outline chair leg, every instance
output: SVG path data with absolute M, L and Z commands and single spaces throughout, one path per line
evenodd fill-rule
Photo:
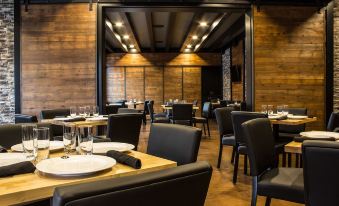
M 299 155 L 297 153 L 295 156 L 296 158 L 295 167 L 298 168 L 299 166 Z
M 284 151 L 282 154 L 282 167 L 286 167 L 286 155 L 287 155 Z
M 257 200 L 257 185 L 258 177 L 256 176 L 254 176 L 252 180 L 252 195 L 251 206 L 256 206 Z
M 207 118 L 207 125 L 208 135 L 210 138 L 210 133 L 209 124 L 209 120 Z
M 247 175 L 247 155 L 244 155 L 244 174 Z
M 270 197 L 266 197 L 265 206 L 270 206 L 271 202 L 271 198 Z
M 205 123 L 203 123 L 204 135 L 206 135 L 206 132 Z
M 233 184 L 236 184 L 237 180 L 238 165 L 239 161 L 239 154 L 236 150 L 235 155 L 234 165 L 233 180 Z
M 231 160 L 231 164 L 234 164 L 235 154 L 235 147 L 233 146 Z
M 288 167 L 291 167 L 292 163 L 292 157 L 291 153 L 288 153 Z
M 223 146 L 220 141 L 219 148 L 219 154 L 218 159 L 217 168 L 220 168 L 222 156 Z
M 303 158 L 301 154 L 300 157 L 300 168 L 303 168 Z

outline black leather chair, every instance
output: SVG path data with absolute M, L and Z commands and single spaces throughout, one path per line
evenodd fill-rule
M 109 115 L 108 117 L 107 134 L 107 138 L 110 138 L 112 142 L 122 142 L 132 144 L 135 146 L 135 150 L 137 150 L 137 147 L 139 142 L 139 138 L 142 119 L 142 114 L 140 113 L 141 114 L 133 113 L 135 114 L 130 113 L 132 114 L 117 114 Z
M 201 117 L 193 117 L 193 124 L 195 127 L 197 123 L 199 123 L 203 124 L 204 132 L 205 136 L 206 135 L 206 131 L 205 124 L 207 125 L 208 135 L 209 137 L 210 135 L 209 120 L 211 112 L 211 110 L 212 106 L 210 102 L 205 102 L 203 106 L 202 115 Z
M 327 130 L 330 131 L 339 132 L 339 113 L 335 112 L 332 112 L 327 125 Z
M 236 184 L 237 180 L 238 167 L 239 161 L 239 157 L 240 155 L 244 155 L 244 174 L 247 174 L 247 150 L 246 143 L 245 143 L 243 130 L 241 124 L 249 120 L 259 118 L 263 118 L 267 117 L 267 115 L 262 113 L 252 112 L 236 111 L 232 111 L 231 114 L 234 133 L 236 143 L 235 150 L 234 166 L 233 179 L 233 183 Z
M 242 124 L 242 126 L 250 161 L 251 175 L 253 177 L 252 192 L 252 200 L 251 205 L 255 206 L 257 201 L 257 195 L 266 196 L 266 202 L 265 206 L 269 206 L 272 198 L 280 199 L 293 202 L 304 203 L 304 195 L 303 172 L 300 168 L 275 168 L 276 157 L 275 140 L 272 131 L 270 120 L 268 118 L 252 119 Z
M 52 119 L 58 116 L 66 116 L 70 115 L 70 109 L 55 109 L 51 110 L 42 110 L 40 114 L 40 118 L 43 119 Z M 54 139 L 62 140 L 63 132 L 63 126 L 57 125 L 52 125 L 51 128 L 53 132 L 52 137 L 53 135 Z
M 77 206 L 108 205 L 131 206 L 182 206 L 203 206 L 205 201 L 212 173 L 212 167 L 206 162 L 199 162 L 174 168 L 136 175 L 109 179 L 93 182 L 61 187 L 57 187 L 54 192 L 53 199 L 53 206 Z
M 33 115 L 17 114 L 15 114 L 15 123 L 37 123 L 38 121 L 37 116 Z
M 155 156 L 171 160 L 177 162 L 178 165 L 188 164 L 191 163 L 196 162 L 200 144 L 201 136 L 201 129 L 196 128 L 182 125 L 164 124 L 156 123 L 151 125 L 147 153 Z
M 119 105 L 112 104 L 110 105 L 106 105 L 106 109 L 105 107 L 106 113 L 104 113 L 108 115 L 112 114 L 116 114 L 118 113 L 118 109 L 120 108 L 124 108 L 122 105 L 118 104 Z
M 143 119 L 142 119 L 145 126 L 147 123 L 147 115 L 151 114 L 149 113 L 148 104 L 150 101 L 151 100 L 145 100 L 144 103 L 144 110 L 142 111 L 143 113 Z
M 234 158 L 235 152 L 235 148 L 236 144 L 234 135 L 232 122 L 231 113 L 231 112 L 235 110 L 231 107 L 222 107 L 224 108 L 219 108 L 215 110 L 215 114 L 219 132 L 220 137 L 219 148 L 219 152 L 218 159 L 217 168 L 221 168 L 220 167 L 222 156 L 223 146 L 232 146 L 233 150 L 231 159 L 232 163 Z
M 313 140 L 303 142 L 302 151 L 304 162 L 304 170 L 305 198 L 306 206 L 335 206 L 339 205 L 339 189 L 338 191 L 339 180 L 338 176 L 339 170 L 339 143 L 335 142 L 321 141 L 317 141 Z
M 173 114 L 171 121 L 174 124 L 179 124 L 192 126 L 193 110 L 193 105 L 191 104 L 173 104 L 172 109 L 172 116 Z
M 152 101 L 150 101 L 147 106 L 148 106 L 148 110 L 150 115 L 151 121 L 151 123 L 170 123 L 170 119 L 165 116 L 161 115 L 158 115 L 154 113 L 154 108 L 153 106 L 154 102 Z

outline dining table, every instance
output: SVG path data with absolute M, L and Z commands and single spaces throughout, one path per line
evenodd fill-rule
M 165 105 L 161 105 L 161 107 L 165 110 L 171 110 L 174 108 L 171 106 Z M 199 110 L 199 107 L 197 106 L 193 106 L 193 110 Z
M 41 123 L 48 123 L 56 125 L 65 126 L 73 126 L 77 127 L 84 126 L 107 126 L 108 118 L 109 117 L 103 117 L 96 120 L 93 118 L 86 118 L 86 120 L 76 121 L 66 121 L 61 118 L 47 119 L 43 119 L 42 118 Z
M 129 101 L 124 103 L 126 104 L 124 105 L 131 106 L 129 105 L 133 106 L 133 107 L 135 110 L 137 106 L 140 105 L 144 104 L 144 102 L 139 101 L 133 102 L 135 101 Z
M 23 205 L 51 198 L 56 187 L 90 182 L 125 176 L 134 175 L 176 167 L 178 163 L 140 152 L 131 150 L 128 154 L 141 160 L 143 166 L 139 169 L 135 169 L 131 167 L 118 163 L 108 170 L 93 174 L 89 176 L 71 177 L 60 177 L 45 175 L 36 170 L 34 173 L 24 174 L 0 178 L 0 205 Z M 58 158 L 63 156 L 65 152 L 55 152 L 50 154 L 50 158 L 54 157 Z

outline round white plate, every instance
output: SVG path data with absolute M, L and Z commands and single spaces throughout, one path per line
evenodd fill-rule
M 116 163 L 115 159 L 106 156 L 92 155 L 75 155 L 73 156 L 69 156 L 68 158 L 64 159 L 60 157 L 48 159 L 43 160 L 36 165 L 37 170 L 44 174 L 67 177 L 78 176 L 90 175 L 102 171 L 112 168 Z
M 30 161 L 33 159 L 30 159 L 26 158 L 26 155 L 22 153 L 0 153 L 0 167 L 5 166 L 22 162 L 26 161 Z
M 64 148 L 64 145 L 62 141 L 50 141 L 50 146 L 49 150 L 52 151 L 56 151 L 60 150 Z M 15 144 L 17 145 L 13 145 L 11 148 L 12 151 L 21 152 L 23 152 L 23 149 L 22 144 Z M 39 140 L 38 142 L 38 148 L 39 146 Z
M 334 132 L 322 131 L 311 131 L 307 132 L 301 132 L 300 135 L 305 137 L 314 138 L 327 138 L 332 137 L 336 139 L 339 139 L 339 133 Z
M 93 143 L 93 153 L 96 154 L 106 154 L 107 151 L 112 150 L 118 151 L 121 152 L 125 152 L 134 149 L 135 146 L 131 144 L 116 142 L 101 142 L 97 143 Z
M 287 117 L 290 119 L 304 119 L 308 118 L 308 116 L 302 115 L 293 115 L 289 114 Z

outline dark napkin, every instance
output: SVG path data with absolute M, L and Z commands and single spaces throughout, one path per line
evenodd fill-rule
M 334 141 L 337 140 L 333 137 L 329 137 L 327 136 L 323 138 L 319 137 L 320 138 L 313 138 L 301 136 L 299 137 L 294 137 L 294 141 L 297 142 L 302 142 L 306 140 L 317 140 L 330 141 Z
M 29 173 L 33 173 L 35 170 L 35 166 L 29 161 L 24 161 L 26 162 L 22 162 L 5 166 L 1 167 L 0 168 L 0 177 L 4 177 L 16 175 L 21 174 Z
M 6 153 L 7 151 L 5 148 L 0 145 L 0 153 Z
M 112 150 L 111 150 L 107 152 L 106 155 L 115 159 L 117 162 L 122 164 L 127 165 L 136 169 L 140 169 L 142 165 L 141 162 L 141 160 L 131 156 L 124 153 Z
M 63 121 L 65 122 L 71 122 L 84 121 L 87 119 L 83 117 L 76 117 L 71 119 L 65 120 Z

